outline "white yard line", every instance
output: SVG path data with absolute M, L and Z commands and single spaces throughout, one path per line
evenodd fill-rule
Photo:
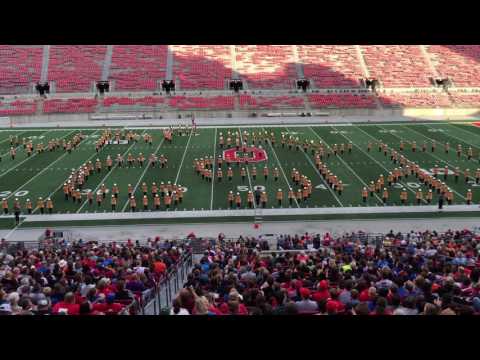
M 118 166 L 118 162 L 116 162 L 114 166 L 112 168 L 98 184 L 94 190 L 93 191 L 94 194 L 97 194 L 96 193 L 100 187 L 105 181 L 113 172 Z M 122 157 L 124 157 L 136 144 L 134 141 L 127 149 L 123 154 Z M 80 212 L 87 203 L 88 201 L 89 200 L 85 200 L 82 205 L 76 212 L 77 214 L 80 213 Z M 145 131 L 141 134 L 143 135 L 145 132 Z
M 274 155 L 279 166 L 286 183 L 289 188 L 288 190 L 287 188 L 287 194 L 289 190 L 291 188 L 293 188 L 290 183 L 284 171 L 283 167 L 280 162 L 275 150 L 270 141 L 268 141 L 268 143 L 270 146 Z M 298 208 L 299 207 L 300 209 L 300 206 L 298 202 L 296 197 L 295 196 L 294 200 Z M 262 127 L 262 130 L 265 131 L 265 128 Z
M 471 146 L 473 147 L 471 148 L 476 148 L 476 149 L 480 148 L 480 146 L 478 145 L 473 144 L 466 140 L 451 134 L 451 132 L 448 132 L 448 136 L 454 138 Z M 463 129 L 455 127 L 451 124 L 450 123 L 446 124 L 448 125 L 454 129 L 458 129 L 464 131 Z M 475 136 L 475 134 L 469 132 L 470 136 Z M 431 126 L 427 125 L 426 125 L 428 128 L 433 129 Z
M 176 177 L 174 184 L 177 184 L 177 182 L 180 176 L 181 171 L 186 154 L 189 146 L 190 141 L 192 137 L 194 131 L 192 129 L 189 136 L 181 161 Z
M 0 140 L 0 144 L 4 143 L 5 142 L 10 141 L 10 138 L 9 137 L 5 139 L 1 141 Z M 13 134 L 18 137 L 19 136 L 24 133 L 29 132 L 26 130 L 24 131 L 22 131 L 18 134 Z M 1 129 L 0 131 L 1 133 Z
M 39 176 L 49 169 L 50 167 L 62 159 L 66 156 L 69 155 L 68 152 L 65 152 L 65 153 L 52 162 L 46 167 L 41 171 L 36 174 L 36 175 L 32 177 L 25 183 L 15 190 L 8 196 L 5 198 L 7 199 L 11 197 L 16 193 L 34 180 Z
M 250 187 L 250 191 L 254 192 L 253 186 L 252 185 L 250 176 L 249 167 L 245 165 L 246 170 Z M 243 146 L 243 140 L 242 133 L 240 127 L 238 127 L 239 135 L 240 133 L 241 149 Z M 256 208 L 256 202 L 254 200 L 253 204 L 255 210 Z M 248 147 L 248 144 L 247 145 Z
M 344 207 L 344 205 L 333 190 L 331 188 L 328 184 L 323 177 L 320 172 L 312 161 L 307 153 L 303 151 L 303 148 L 301 151 L 304 155 L 310 164 L 318 175 L 325 186 L 338 203 L 340 206 Z M 285 129 L 289 132 L 290 132 L 289 128 L 285 127 Z
M 453 168 L 456 168 L 452 164 L 447 161 L 440 158 L 432 153 L 428 153 L 430 156 L 444 163 Z M 407 128 L 404 128 L 411 131 L 413 131 L 426 138 L 436 142 L 438 143 L 440 141 L 433 140 L 435 139 L 430 138 L 415 130 Z M 466 197 L 465 197 L 458 192 L 452 187 L 453 192 L 465 200 L 466 200 Z M 400 139 L 401 139 L 399 136 L 393 133 L 390 133 L 394 136 Z
M 354 175 L 364 186 L 368 188 L 368 186 L 358 174 L 345 162 L 341 156 L 338 156 L 338 158 Z M 317 137 L 319 139 L 324 143 L 325 143 L 328 148 L 331 149 L 330 145 L 323 139 L 310 127 L 310 129 Z M 353 144 L 353 141 L 345 135 L 341 133 L 339 134 L 342 136 Z M 378 195 L 375 191 L 374 196 L 381 202 L 379 203 L 383 203 L 383 201 Z M 338 131 L 334 126 L 330 127 L 336 131 Z
M 52 192 L 49 195 L 48 194 L 46 198 L 50 198 L 58 191 L 63 187 L 63 185 L 67 180 L 67 179 L 63 182 L 61 182 L 59 186 Z M 91 160 L 92 158 L 97 157 L 99 153 L 95 152 L 95 153 L 85 160 L 85 161 L 82 162 L 85 163 Z M 33 209 L 32 214 L 35 213 L 36 210 L 38 210 L 38 206 Z M 101 130 L 99 129 L 98 129 L 91 134 L 92 135 Z M 104 150 L 105 146 L 100 149 L 100 152 Z
M 356 145 L 359 149 L 371 159 L 375 162 L 380 166 L 384 168 L 387 172 L 391 172 L 386 167 L 362 149 Z M 374 137 L 359 127 L 356 126 L 356 128 L 364 133 L 373 139 L 378 142 L 380 140 L 375 137 Z M 414 194 L 416 194 L 410 187 L 401 182 L 397 182 L 409 191 Z M 427 203 L 427 201 L 425 199 L 421 200 L 425 203 Z
M 0 174 L 0 178 L 24 163 L 29 160 L 36 156 L 39 153 L 35 152 L 32 156 L 26 158 L 20 162 L 20 163 L 13 167 L 9 169 L 4 173 L 2 173 Z M 8 151 L 0 156 L 2 157 L 9 154 L 11 152 L 9 151 Z M 22 146 L 23 145 L 19 145 L 19 146 L 15 148 L 16 150 Z M 41 136 L 46 133 L 50 131 L 45 131 Z M 70 133 L 61 138 L 63 138 L 67 136 L 72 133 Z
M 217 133 L 217 128 L 215 128 L 214 141 L 214 151 L 213 155 L 212 172 L 213 172 L 212 176 L 211 197 L 210 206 L 210 210 L 213 210 L 213 206 L 214 190 L 214 186 L 216 174 L 215 175 L 216 163 L 217 159 L 216 158 L 216 153 Z
M 146 166 L 140 177 L 133 190 L 133 196 L 135 194 L 137 189 L 144 177 L 146 173 L 150 167 L 150 163 L 148 162 L 146 165 Z M 166 139 L 162 139 L 162 140 L 158 146 L 155 150 L 154 154 L 156 155 L 159 150 L 163 144 L 165 140 Z M 121 211 L 123 212 L 127 208 L 129 201 L 129 199 L 127 199 L 127 200 Z

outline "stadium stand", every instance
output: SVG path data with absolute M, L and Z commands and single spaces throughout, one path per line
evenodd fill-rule
M 0 94 L 17 94 L 26 93 L 31 90 L 31 84 L 39 81 L 41 73 L 42 61 L 42 46 L 22 46 L 0 45 Z
M 480 94 L 476 93 L 475 94 L 455 93 L 451 92 L 450 95 L 451 100 L 453 101 L 456 106 L 461 107 L 479 107 L 480 105 Z
M 383 94 L 379 95 L 379 99 L 383 107 L 409 107 L 418 108 L 447 107 L 451 107 L 452 104 L 447 94 L 441 93 L 394 93 L 390 94 Z
M 48 81 L 55 81 L 56 92 L 88 92 L 92 90 L 93 84 L 101 79 L 102 65 L 105 58 L 106 46 L 94 45 L 71 46 L 71 45 L 56 45 L 50 47 L 50 55 L 48 73 Z
M 377 108 L 374 97 L 369 95 L 343 94 L 330 94 L 326 95 L 320 94 L 310 94 L 306 96 L 312 108 Z
M 36 103 L 33 101 L 20 100 L 16 100 L 11 102 L 0 102 L 0 115 L 4 116 L 13 115 L 31 115 L 35 114 L 36 110 Z
M 304 108 L 305 106 L 303 97 L 297 96 L 262 96 L 240 95 L 239 101 L 241 109 L 270 109 L 293 108 Z
M 232 96 L 214 96 L 210 97 L 186 96 L 172 96 L 167 99 L 168 103 L 168 107 L 172 109 L 182 110 L 203 109 L 226 110 L 233 110 L 234 106 L 234 101 Z
M 277 251 L 269 250 L 268 242 L 258 239 L 241 237 L 235 241 L 227 241 L 221 236 L 206 249 L 199 263 L 195 265 L 182 289 L 174 300 L 170 311 L 171 315 L 353 315 L 469 315 L 480 314 L 480 278 L 479 257 L 480 237 L 467 230 L 439 233 L 432 231 L 377 235 L 374 242 L 370 243 L 370 237 L 360 232 L 348 234 L 335 238 L 328 234 L 283 235 L 278 238 Z
M 189 45 L 173 45 L 170 47 L 173 54 L 173 77 L 180 81 L 180 86 L 182 90 L 201 89 L 225 89 L 225 79 L 232 79 L 232 70 L 230 46 L 226 45 L 201 46 Z
M 94 113 L 98 102 L 96 99 L 88 99 L 76 98 L 74 99 L 58 99 L 46 100 L 43 105 L 43 112 L 47 114 L 56 113 Z
M 459 87 L 465 87 L 480 86 L 480 45 L 431 45 L 425 47 L 430 55 L 433 64 L 442 78 L 448 77 L 452 79 L 454 84 Z
M 132 91 L 153 90 L 157 89 L 157 81 L 165 78 L 167 59 L 167 45 L 156 45 L 152 46 L 140 45 L 115 45 L 113 49 L 109 80 L 115 80 L 115 90 L 119 91 L 124 90 Z
M 360 66 L 354 46 L 315 45 L 311 46 L 302 45 L 298 47 L 299 60 L 303 65 L 304 73 L 305 77 L 313 81 L 316 88 L 356 88 L 360 87 L 359 79 L 364 77 Z
M 48 238 L 36 249 L 17 248 L 3 240 L 0 245 L 0 257 L 2 261 L 0 276 L 0 315 L 126 315 L 143 313 L 143 307 L 154 294 L 158 286 L 189 254 L 188 246 L 167 241 L 163 243 L 158 237 L 143 244 L 134 241 L 105 243 L 74 241 L 69 243 L 63 239 Z
M 242 78 L 246 80 L 249 89 L 291 89 L 297 76 L 293 54 L 292 46 L 288 45 L 248 45 L 242 46 L 236 45 L 236 69 Z
M 363 55 L 371 77 L 380 79 L 384 87 L 426 87 L 431 86 L 429 79 L 432 75 L 426 60 L 418 46 L 400 45 L 373 45 L 363 46 L 362 44 Z

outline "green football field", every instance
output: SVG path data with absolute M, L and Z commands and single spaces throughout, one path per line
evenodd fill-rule
M 307 202 L 295 201 L 292 206 L 305 208 L 375 206 L 383 206 L 380 194 L 373 196 L 364 204 L 361 197 L 361 189 L 372 181 L 376 181 L 381 173 L 386 179 L 388 172 L 396 167 L 388 156 L 378 151 L 377 142 L 382 141 L 398 150 L 401 139 L 407 145 L 402 153 L 407 159 L 419 163 L 420 167 L 430 171 L 436 164 L 442 169 L 447 165 L 451 171 L 458 166 L 462 173 L 457 184 L 451 174 L 446 182 L 454 193 L 454 204 L 466 204 L 466 189 L 472 189 L 474 203 L 478 204 L 480 200 L 480 185 L 465 182 L 463 170 L 469 168 L 472 178 L 479 165 L 480 141 L 480 129 L 470 123 L 444 123 L 361 124 L 273 127 L 250 126 L 234 127 L 200 127 L 196 135 L 175 136 L 171 145 L 163 140 L 162 129 L 143 128 L 135 129 L 140 134 L 147 132 L 153 136 L 152 147 L 140 140 L 137 144 L 107 145 L 97 154 L 95 150 L 95 143 L 103 129 L 34 129 L 0 130 L 0 199 L 7 198 L 11 210 L 15 197 L 24 205 L 27 198 L 31 199 L 35 209 L 37 199 L 51 197 L 54 203 L 54 213 L 110 212 L 111 208 L 109 198 L 100 206 L 87 204 L 85 194 L 81 205 L 64 199 L 62 186 L 72 171 L 88 161 L 94 162 L 98 157 L 103 163 L 109 154 L 114 160 L 117 154 L 131 153 L 136 156 L 141 152 L 147 157 L 152 153 L 168 157 L 168 168 L 148 167 L 148 160 L 143 167 L 127 168 L 114 167 L 110 171 L 104 166 L 101 172 L 90 176 L 83 189 L 96 192 L 103 182 L 109 190 L 115 182 L 120 189 L 117 211 L 130 211 L 127 196 L 127 185 L 132 184 L 136 189 L 137 211 L 143 211 L 141 185 L 144 181 L 150 187 L 153 182 L 176 183 L 183 186 L 185 191 L 183 203 L 167 211 L 196 210 L 224 210 L 228 208 L 227 195 L 229 191 L 240 192 L 245 208 L 247 204 L 247 191 L 257 186 L 263 187 L 268 195 L 267 208 L 288 208 L 287 191 L 290 186 L 297 190 L 291 181 L 290 175 L 292 168 L 296 168 L 313 182 L 313 194 Z M 256 164 L 258 174 L 256 181 L 251 177 L 252 164 L 247 165 L 248 175 L 243 183 L 238 166 L 232 165 L 235 174 L 232 182 L 227 181 L 225 164 L 223 182 L 214 181 L 210 183 L 201 179 L 194 171 L 193 159 L 209 156 L 216 158 L 223 152 L 218 143 L 219 132 L 226 134 L 228 130 L 235 132 L 267 130 L 275 132 L 276 140 L 275 147 L 261 143 L 267 155 L 266 160 Z M 303 139 L 321 141 L 327 145 L 353 142 L 353 151 L 342 156 L 330 156 L 325 162 L 329 168 L 345 185 L 345 191 L 340 195 L 328 187 L 314 166 L 314 158 L 310 153 L 282 148 L 280 138 L 283 132 Z M 10 159 L 10 135 L 31 138 L 34 144 L 41 142 L 47 144 L 49 139 L 58 138 L 70 139 L 81 130 L 87 137 L 71 155 L 60 149 L 53 152 L 46 152 L 28 157 L 22 146 L 18 148 L 15 160 Z M 415 206 L 415 192 L 419 187 L 426 190 L 413 175 L 389 188 L 390 198 L 387 205 L 400 205 L 399 195 L 404 186 L 408 191 L 408 205 Z M 279 187 L 284 193 L 283 205 L 278 205 L 275 196 Z M 277 166 L 281 172 L 278 181 L 273 181 L 272 170 Z M 261 171 L 266 164 L 270 170 L 270 175 L 266 181 Z M 459 159 L 456 153 L 457 143 L 463 146 L 463 154 Z M 468 160 L 466 154 L 469 146 L 473 148 L 473 158 Z M 436 152 L 432 153 L 429 146 L 434 139 L 437 144 Z M 410 144 L 414 140 L 417 144 L 417 152 L 412 152 Z M 443 146 L 448 141 L 450 145 L 450 152 L 446 155 Z M 425 153 L 420 150 L 424 140 L 429 145 Z M 367 142 L 373 142 L 372 152 L 367 152 Z M 153 211 L 153 202 L 150 197 L 149 211 Z M 162 201 L 161 211 L 166 211 Z M 433 203 L 438 199 L 435 193 Z M 36 208 L 34 214 L 40 213 Z

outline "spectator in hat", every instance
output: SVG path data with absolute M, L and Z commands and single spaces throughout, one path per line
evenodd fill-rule
M 300 294 L 301 300 L 296 302 L 295 304 L 297 309 L 299 313 L 314 313 L 318 311 L 318 306 L 316 302 L 310 299 L 310 294 L 311 296 L 310 290 L 306 288 L 300 288 L 299 292 Z

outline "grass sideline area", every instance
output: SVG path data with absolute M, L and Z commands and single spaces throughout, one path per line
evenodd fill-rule
M 164 169 L 147 167 L 121 168 L 114 166 L 109 172 L 104 165 L 101 173 L 91 175 L 83 188 L 97 191 L 103 182 L 109 190 L 116 183 L 120 189 L 117 211 L 128 211 L 127 184 L 136 188 L 137 211 L 141 211 L 141 184 L 145 181 L 150 189 L 152 183 L 168 182 L 181 184 L 185 191 L 183 203 L 176 210 L 224 210 L 228 208 L 227 197 L 228 191 L 239 192 L 242 198 L 242 209 L 246 206 L 246 192 L 259 185 L 267 192 L 268 198 L 267 208 L 288 208 L 287 191 L 292 184 L 290 173 L 294 167 L 312 181 L 313 191 L 307 202 L 299 201 L 293 203 L 292 207 L 312 208 L 351 207 L 362 206 L 361 189 L 382 174 L 386 176 L 395 166 L 389 157 L 378 151 L 376 144 L 381 141 L 398 151 L 400 140 L 405 143 L 405 150 L 398 152 L 410 160 L 417 162 L 424 169 L 431 170 L 436 164 L 442 170 L 446 165 L 451 173 L 457 165 L 461 172 L 458 184 L 450 174 L 446 182 L 454 193 L 454 204 L 465 204 L 466 189 L 472 189 L 474 204 L 480 203 L 480 186 L 474 182 L 475 170 L 479 167 L 480 143 L 480 128 L 466 122 L 424 122 L 420 123 L 395 123 L 331 124 L 304 126 L 275 126 L 199 127 L 197 134 L 175 136 L 171 144 L 163 140 L 162 130 L 158 128 L 138 127 L 138 134 L 149 133 L 154 138 L 151 146 L 141 141 L 135 144 L 106 145 L 97 155 L 94 143 L 98 140 L 102 128 L 87 128 L 80 130 L 87 137 L 70 155 L 61 150 L 40 154 L 27 158 L 25 150 L 19 147 L 14 161 L 9 156 L 10 136 L 30 138 L 35 145 L 40 142 L 47 143 L 50 139 L 59 138 L 70 139 L 78 132 L 78 128 L 0 130 L 0 198 L 7 197 L 10 208 L 17 197 L 23 206 L 27 198 L 31 199 L 35 207 L 37 199 L 52 197 L 55 213 L 78 213 L 107 212 L 111 211 L 109 198 L 99 207 L 86 203 L 84 194 L 81 205 L 64 199 L 62 186 L 72 171 L 87 161 L 94 162 L 98 158 L 104 163 L 108 154 L 115 160 L 116 155 L 132 153 L 136 157 L 141 151 L 147 159 L 150 154 L 165 155 L 168 159 L 168 166 Z M 233 163 L 234 178 L 232 182 L 227 181 L 225 162 L 223 167 L 224 177 L 222 182 L 207 182 L 194 173 L 193 160 L 210 155 L 215 158 L 223 152 L 218 143 L 220 132 L 225 135 L 228 131 L 253 132 L 264 131 L 273 132 L 276 139 L 275 147 L 262 141 L 261 145 L 267 156 L 265 160 L 246 166 L 248 176 L 242 181 L 239 168 Z M 331 190 L 316 170 L 311 153 L 280 147 L 281 133 L 304 140 L 322 141 L 327 148 L 352 141 L 353 147 L 352 154 L 347 152 L 342 156 L 331 156 L 323 162 L 346 185 L 342 195 Z M 389 188 L 390 197 L 386 205 L 400 205 L 400 193 L 404 187 L 408 190 L 407 206 L 414 206 L 415 192 L 420 186 L 425 193 L 425 188 L 412 176 Z M 312 219 L 354 218 L 356 215 L 311 215 Z M 131 220 L 135 223 L 175 223 L 177 219 Z M 381 196 L 368 197 L 367 206 L 382 206 Z M 278 205 L 275 199 L 278 188 L 283 189 L 284 199 L 282 205 Z M 428 217 L 441 215 L 406 212 L 406 217 Z M 371 214 L 376 218 L 397 218 L 404 215 L 400 214 Z M 222 218 L 202 218 L 201 222 L 230 221 L 228 216 Z M 468 167 L 473 180 L 465 184 L 463 172 Z M 277 182 L 273 179 L 272 170 L 276 167 L 281 171 Z M 264 166 L 269 167 L 269 176 L 265 181 L 262 172 Z M 0 229 L 8 225 L 9 219 L 0 218 Z M 457 157 L 456 146 L 462 144 L 462 157 Z M 466 153 L 470 146 L 473 150 L 473 158 L 468 160 Z M 95 224 L 116 224 L 116 220 L 104 220 Z M 411 141 L 417 142 L 417 152 L 411 152 Z M 438 146 L 433 154 L 429 146 L 433 140 Z M 252 171 L 254 164 L 257 168 L 257 179 L 253 180 Z M 450 152 L 446 154 L 443 147 L 447 141 L 450 145 Z M 422 143 L 427 142 L 427 152 L 420 151 Z M 279 215 L 278 219 L 294 219 L 296 217 Z M 367 145 L 370 141 L 374 146 L 368 153 Z M 154 202 L 149 198 L 150 212 Z M 34 226 L 29 221 L 21 226 Z M 437 194 L 434 194 L 433 203 L 437 202 Z M 177 222 L 188 222 L 184 217 Z M 161 211 L 165 211 L 162 201 Z M 122 224 L 130 220 L 121 220 Z M 82 221 L 70 221 L 74 224 Z

